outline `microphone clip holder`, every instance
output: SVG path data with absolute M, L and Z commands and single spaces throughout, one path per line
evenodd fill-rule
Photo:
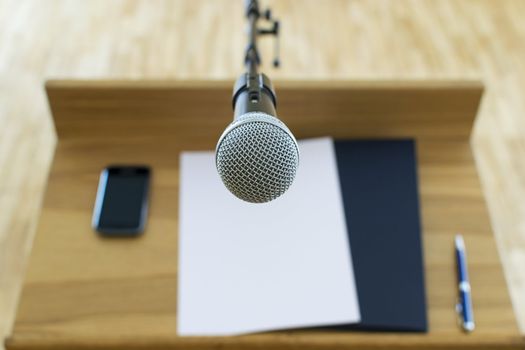
M 246 15 L 250 22 L 249 31 L 249 42 L 246 51 L 245 62 L 248 66 L 252 65 L 256 66 L 260 64 L 260 57 L 256 43 L 257 36 L 266 36 L 271 35 L 274 39 L 274 52 L 273 67 L 280 67 L 280 45 L 279 41 L 280 29 L 280 21 L 274 18 L 270 9 L 266 9 L 262 15 L 259 9 L 258 0 L 246 0 Z M 257 21 L 262 17 L 270 23 L 270 27 L 264 28 L 258 28 Z

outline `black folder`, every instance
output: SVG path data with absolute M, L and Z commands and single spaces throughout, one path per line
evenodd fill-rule
M 359 140 L 357 141 L 335 141 L 335 148 L 349 238 L 361 314 L 361 323 L 347 327 L 364 330 L 425 332 L 428 328 L 427 320 L 418 190 L 417 163 L 414 140 Z

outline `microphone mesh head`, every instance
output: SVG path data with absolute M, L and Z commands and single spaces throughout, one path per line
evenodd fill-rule
M 295 177 L 299 162 L 299 151 L 295 138 L 284 124 L 276 118 L 267 114 L 258 112 L 249 112 L 235 120 L 224 132 L 219 140 L 216 151 L 216 164 L 218 172 L 223 182 L 230 192 L 239 198 L 248 202 L 257 203 L 262 203 L 270 201 L 282 195 L 291 185 Z

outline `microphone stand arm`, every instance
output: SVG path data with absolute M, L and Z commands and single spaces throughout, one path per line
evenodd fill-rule
M 257 0 L 246 0 L 246 15 L 248 19 L 248 44 L 246 48 L 245 59 L 245 64 L 247 68 L 248 74 L 253 75 L 257 75 L 258 71 L 258 66 L 260 63 L 260 57 L 257 46 L 257 37 L 258 31 L 257 26 L 257 22 L 260 16 L 260 14 Z
M 266 75 L 258 72 L 258 68 L 261 62 L 260 56 L 257 45 L 257 39 L 259 35 L 274 35 L 276 42 L 276 55 L 273 62 L 275 67 L 279 66 L 278 47 L 279 21 L 273 19 L 270 10 L 266 10 L 264 14 L 264 18 L 272 23 L 272 28 L 268 29 L 262 29 L 258 27 L 258 20 L 262 17 L 259 7 L 258 0 L 245 0 L 246 16 L 248 20 L 248 43 L 245 53 L 245 64 L 247 72 L 238 79 L 234 87 L 233 99 L 234 117 L 235 119 L 249 112 L 262 112 L 275 117 L 276 96 L 270 80 Z

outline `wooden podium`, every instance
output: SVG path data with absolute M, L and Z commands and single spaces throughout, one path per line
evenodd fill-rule
M 384 349 L 457 348 L 486 349 L 525 348 L 525 341 L 518 331 L 469 143 L 469 137 L 483 90 L 480 83 L 471 82 L 277 82 L 278 113 L 298 138 L 330 135 L 336 138 L 415 138 L 417 143 L 428 310 L 430 330 L 428 334 L 344 332 L 320 330 L 284 331 L 233 337 L 178 337 L 176 333 L 177 311 L 177 257 L 179 152 L 183 150 L 209 150 L 214 148 L 218 137 L 232 118 L 231 101 L 232 82 L 86 81 L 51 81 L 46 86 L 59 140 L 13 332 L 6 344 L 8 349 L 275 349 Z M 103 239 L 92 231 L 90 223 L 99 174 L 102 168 L 111 163 L 148 163 L 154 168 L 149 222 L 146 233 L 138 239 Z M 458 232 L 463 233 L 467 244 L 477 330 L 466 335 L 459 329 L 454 308 L 457 290 L 452 236 Z

